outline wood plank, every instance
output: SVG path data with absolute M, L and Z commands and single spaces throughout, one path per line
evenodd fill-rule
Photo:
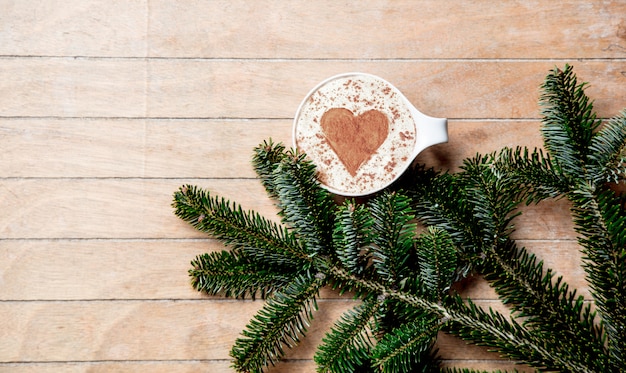
M 4 238 L 34 238 L 45 239 L 68 238 L 207 238 L 175 216 L 171 207 L 173 193 L 183 184 L 194 184 L 211 190 L 218 195 L 231 199 L 240 199 L 239 203 L 245 208 L 264 213 L 269 219 L 277 219 L 275 206 L 265 196 L 265 191 L 257 180 L 227 179 L 200 180 L 191 179 L 6 179 L 0 182 L 0 208 L 5 211 L 0 218 L 0 235 Z
M 475 120 L 460 120 L 450 119 L 448 123 L 448 131 L 449 137 L 448 142 L 427 148 L 418 155 L 415 162 L 438 170 L 456 172 L 461 171 L 460 167 L 465 159 L 472 158 L 479 154 L 489 154 L 500 150 L 506 147 L 510 148 L 525 147 L 531 150 L 543 148 L 543 139 L 541 133 L 541 122 L 537 120 Z
M 470 60 L 459 63 L 455 61 L 372 60 L 346 61 L 320 60 L 289 61 L 285 60 L 248 60 L 144 59 L 38 58 L 33 59 L 1 58 L 0 63 L 0 94 L 7 98 L 0 110 L 0 116 L 125 117 L 202 118 L 292 118 L 300 102 L 311 88 L 331 75 L 348 71 L 363 71 L 382 76 L 398 87 L 418 109 L 431 116 L 451 118 L 514 118 L 519 119 L 538 118 L 540 112 L 538 107 L 539 87 L 548 72 L 556 65 L 573 64 L 581 81 L 593 82 L 587 92 L 595 101 L 598 114 L 604 117 L 616 115 L 626 104 L 626 94 L 622 88 L 626 79 L 626 62 L 622 60 L 548 61 L 522 61 Z
M 472 369 L 479 372 L 485 371 L 490 372 L 494 372 L 501 371 L 499 372 L 516 371 L 522 373 L 534 373 L 536 370 L 527 366 L 512 363 L 512 362 L 500 360 L 488 360 L 478 361 L 469 359 L 467 360 L 458 360 L 460 361 L 453 360 L 449 361 L 447 360 L 442 362 L 442 366 L 445 367 L 463 369 Z
M 166 299 L 170 300 L 199 299 L 222 300 L 221 296 L 210 297 L 193 289 L 187 272 L 191 267 L 191 261 L 201 254 L 226 249 L 221 242 L 211 239 L 187 240 L 0 240 L 0 257 L 4 258 L 0 265 L 0 301 L 81 300 L 143 300 Z M 320 298 L 349 300 L 351 295 L 340 296 L 336 290 L 325 288 L 320 292 Z
M 109 1 L 91 0 L 72 0 L 68 1 L 58 0 L 15 1 L 3 2 L 0 14 L 0 23 L 3 27 L 0 36 L 0 55 L 18 56 L 108 56 L 115 57 L 126 56 L 133 57 L 146 55 L 147 45 L 147 0 L 134 1 L 114 0 Z
M 269 138 L 292 147 L 292 121 L 287 119 L 269 120 L 180 120 L 106 119 L 0 118 L 0 145 L 4 155 L 0 160 L 0 177 L 138 177 L 161 178 L 248 178 L 256 176 L 251 165 L 253 148 Z M 501 120 L 483 121 L 449 120 L 449 143 L 426 149 L 416 161 L 438 169 L 458 171 L 463 159 L 479 153 L 489 153 L 505 147 L 525 146 L 531 149 L 542 146 L 539 121 L 505 121 Z
M 0 240 L 0 255 L 3 259 L 0 265 L 0 300 L 48 300 L 169 299 L 198 299 L 202 296 L 192 288 L 187 271 L 191 268 L 190 261 L 200 254 L 223 249 L 222 244 L 213 240 L 43 240 Z
M 0 301 L 31 300 L 116 300 L 191 299 L 207 299 L 191 287 L 187 271 L 191 268 L 190 261 L 200 254 L 226 249 L 221 243 L 213 239 L 199 240 L 0 240 L 0 284 Z M 530 241 L 520 240 L 517 245 L 524 246 L 544 262 L 544 269 L 551 268 L 582 295 L 587 299 L 591 299 L 581 262 L 580 249 L 575 241 Z M 457 284 L 463 295 L 476 300 L 497 300 L 496 294 L 485 281 L 475 278 Z M 326 288 L 320 295 L 325 299 L 350 299 L 349 295 L 341 296 L 335 291 Z
M 73 58 L 0 58 L 0 95 L 3 99 L 3 104 L 0 108 L 0 116 L 50 116 L 73 117 L 97 116 L 108 117 L 138 117 L 146 115 L 146 62 L 141 60 Z
M 487 60 L 447 61 L 397 60 L 393 61 L 361 60 L 334 61 L 330 60 L 300 61 L 269 60 L 265 61 L 233 60 L 164 60 L 149 60 L 150 72 L 148 115 L 152 117 L 225 117 L 248 118 L 293 118 L 298 105 L 311 88 L 330 76 L 351 71 L 362 71 L 381 76 L 397 86 L 420 111 L 431 116 L 449 118 L 538 118 L 540 114 L 538 103 L 540 93 L 539 88 L 549 71 L 568 62 L 573 65 L 580 80 L 592 82 L 587 92 L 594 99 L 599 116 L 614 116 L 626 106 L 626 93 L 622 88 L 626 80 L 626 62 L 622 60 L 598 61 L 509 61 Z
M 194 178 L 203 177 L 226 178 L 246 178 L 255 177 L 251 162 L 254 147 L 269 139 L 291 145 L 291 120 L 239 120 L 235 121 L 215 120 L 155 120 L 133 119 L 90 119 L 78 118 L 64 119 L 44 118 L 8 119 L 0 119 L 0 147 L 5 155 L 0 160 L 0 174 L 4 177 L 105 177 Z
M 144 373 L 193 373 L 201 371 L 215 373 L 231 373 L 235 371 L 230 367 L 231 363 L 227 361 L 154 361 L 136 362 L 132 361 L 116 362 L 97 362 L 16 363 L 0 364 L 0 373 L 78 373 L 87 371 L 91 373 L 121 372 Z M 533 370 L 501 360 L 444 360 L 442 366 L 491 371 L 496 370 L 516 369 L 520 372 L 535 372 Z M 268 369 L 267 373 L 317 373 L 316 366 L 312 360 L 291 360 L 281 362 L 275 366 Z
M 0 322 L 4 335 L 0 342 L 0 361 L 6 362 L 106 361 L 111 360 L 221 360 L 231 359 L 228 354 L 233 343 L 250 319 L 263 304 L 259 301 L 110 301 L 86 302 L 0 302 L 0 314 L 4 315 Z M 335 320 L 354 302 L 350 301 L 337 302 L 319 300 L 319 309 L 315 314 L 315 320 L 309 329 L 309 335 L 298 348 L 289 351 L 287 359 L 311 359 L 314 348 L 321 340 L 330 323 Z
M 258 302 L 188 302 L 143 301 L 139 302 L 102 301 L 98 302 L 4 302 L 0 305 L 1 323 L 4 336 L 0 341 L 0 362 L 35 362 L 120 360 L 227 359 L 230 346 L 247 321 L 262 304 Z
M 200 1 L 190 2 L 146 1 L 56 1 L 14 2 L 6 5 L 0 17 L 0 23 L 7 26 L 0 37 L 0 55 L 43 56 L 84 56 L 145 57 L 148 47 L 150 56 L 169 57 L 253 58 L 597 58 L 622 57 L 624 50 L 624 25 L 620 16 L 626 12 L 624 2 L 616 1 L 589 4 L 571 0 L 555 4 L 543 2 L 494 4 L 484 0 L 473 3 L 469 8 L 455 3 L 396 1 L 391 5 L 380 1 L 351 8 L 331 1 L 296 2 L 285 8 L 280 1 L 267 1 L 251 4 L 245 1 Z
M 175 217 L 171 208 L 172 195 L 183 184 L 196 185 L 217 195 L 239 203 L 245 209 L 253 210 L 271 220 L 279 221 L 276 208 L 257 179 L 33 179 L 5 179 L 0 181 L 0 210 L 5 211 L 0 216 L 0 236 L 10 239 L 109 238 L 207 238 L 186 223 Z M 524 209 L 524 214 L 516 220 L 515 239 L 574 239 L 567 200 L 545 202 Z
M 565 199 L 557 200 L 545 200 L 536 205 L 520 206 L 520 211 L 523 213 L 513 221 L 516 231 L 511 235 L 515 239 L 556 240 L 562 240 L 575 239 L 576 235 L 570 209 L 572 205 Z
M 108 361 L 86 362 L 65 362 L 43 363 L 14 363 L 0 364 L 0 373 L 80 373 L 84 372 L 95 373 L 122 372 L 139 373 L 195 373 L 200 372 L 223 373 L 233 373 L 230 361 L 209 360 L 199 361 L 178 361 Z M 316 373 L 316 368 L 313 360 L 292 360 L 282 362 L 268 371 L 268 373 L 290 373 L 294 372 L 305 373 Z
M 91 302 L 0 302 L 0 314 L 5 315 L 0 321 L 5 338 L 0 339 L 0 361 L 4 363 L 53 363 L 68 361 L 81 363 L 91 361 L 115 362 L 127 360 L 134 361 L 172 360 L 217 361 L 229 360 L 230 347 L 246 324 L 262 304 L 258 301 L 159 301 L 145 302 L 98 301 Z M 291 360 L 311 359 L 316 347 L 333 322 L 355 302 L 321 301 L 307 336 L 299 346 L 287 352 L 286 359 Z M 464 359 L 493 361 L 495 356 L 484 348 L 475 346 L 461 347 L 464 343 L 451 336 L 440 336 L 439 346 L 443 359 Z
M 420 1 L 368 2 L 350 6 L 330 0 L 311 2 L 301 1 L 291 2 L 287 8 L 280 0 L 250 2 L 242 1 L 214 1 L 174 2 L 160 0 L 151 2 L 149 30 L 151 56 L 185 57 L 268 58 L 344 58 L 360 59 L 383 58 L 549 58 L 622 57 L 626 47 L 622 15 L 626 13 L 626 4 L 620 1 L 584 2 L 569 0 L 556 3 L 536 1 L 512 2 L 473 1 L 470 7 L 460 2 Z

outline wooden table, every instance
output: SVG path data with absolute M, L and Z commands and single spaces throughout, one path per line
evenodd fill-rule
M 204 187 L 273 218 L 275 211 L 249 166 L 253 147 L 268 138 L 291 145 L 291 122 L 299 102 L 316 83 L 337 73 L 355 70 L 377 74 L 395 84 L 424 114 L 449 118 L 450 143 L 430 148 L 417 159 L 433 167 L 457 170 L 463 158 L 509 146 L 540 146 L 539 86 L 551 68 L 571 63 L 581 80 L 592 82 L 587 91 L 602 118 L 613 116 L 626 106 L 626 1 L 366 1 L 362 2 L 328 1 L 0 0 L 0 305 L 0 372 L 230 372 L 229 347 L 262 302 L 206 298 L 191 289 L 187 272 L 190 260 L 203 252 L 223 249 L 219 243 L 198 233 L 172 214 L 172 193 L 184 182 Z M 517 238 L 588 296 L 566 203 L 552 202 L 528 209 L 518 221 Z M 315 372 L 312 355 L 324 331 L 353 301 L 325 292 L 308 339 L 271 372 Z M 440 348 L 446 364 L 488 369 L 511 366 L 483 350 L 442 335 Z M 481 305 L 499 307 L 492 290 L 478 281 L 466 290 Z

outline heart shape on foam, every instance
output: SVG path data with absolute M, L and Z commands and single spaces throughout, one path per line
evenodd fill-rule
M 383 113 L 377 110 L 369 110 L 359 115 L 354 115 L 352 111 L 344 108 L 332 108 L 325 112 L 321 118 L 321 127 L 329 144 L 340 160 L 351 175 L 355 176 L 361 165 L 369 159 L 377 150 L 382 144 L 388 136 L 389 124 L 388 117 Z

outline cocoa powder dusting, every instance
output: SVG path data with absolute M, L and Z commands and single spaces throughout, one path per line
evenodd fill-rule
M 355 116 L 350 110 L 343 108 L 332 108 L 324 113 L 321 119 L 321 127 L 328 142 L 340 160 L 352 176 L 356 175 L 357 171 L 364 162 L 368 160 L 373 153 L 378 149 L 388 136 L 389 122 L 386 115 L 377 110 L 369 110 L 360 115 Z

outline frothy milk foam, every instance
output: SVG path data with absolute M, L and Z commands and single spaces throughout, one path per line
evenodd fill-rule
M 403 96 L 385 81 L 369 75 L 356 74 L 343 76 L 329 81 L 313 92 L 301 105 L 296 122 L 294 137 L 296 147 L 307 154 L 317 167 L 319 181 L 333 191 L 345 195 L 363 195 L 379 190 L 393 181 L 413 161 L 412 156 L 417 136 L 417 132 L 413 117 Z

